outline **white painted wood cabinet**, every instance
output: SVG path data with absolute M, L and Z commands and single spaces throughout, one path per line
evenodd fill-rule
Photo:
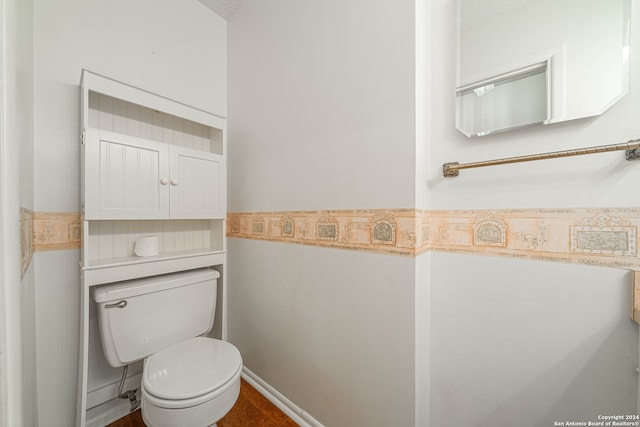
M 84 214 L 85 220 L 102 220 L 189 219 L 222 219 L 226 216 L 225 201 L 225 163 L 222 155 L 92 128 L 85 130 L 85 157 Z
M 81 88 L 81 201 L 83 225 L 81 256 L 81 318 L 77 413 L 76 427 L 102 426 L 128 413 L 128 403 L 115 398 L 120 371 L 109 367 L 104 359 L 97 335 L 97 321 L 92 314 L 91 287 L 119 281 L 205 267 L 214 268 L 219 272 L 216 318 L 211 336 L 226 340 L 226 245 L 225 232 L 226 210 L 226 150 L 225 119 L 136 87 L 83 69 Z M 133 252 L 137 238 L 150 235 L 158 236 L 159 252 L 158 256 L 140 257 Z M 139 387 L 140 375 L 135 373 L 127 379 L 128 387 Z
M 169 176 L 169 148 L 167 144 L 114 133 L 88 127 L 85 131 L 84 220 L 121 219 L 164 219 L 169 217 L 169 192 L 168 181 L 161 185 L 161 180 L 167 180 Z
M 170 218 L 174 219 L 201 218 L 215 218 L 222 219 L 226 217 L 226 171 L 224 159 L 221 155 L 206 153 L 183 147 L 171 146 L 169 158 Z

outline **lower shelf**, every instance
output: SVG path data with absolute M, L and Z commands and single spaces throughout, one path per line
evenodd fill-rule
M 90 261 L 85 265 L 81 263 L 81 268 L 85 286 L 90 286 L 143 277 L 223 264 L 225 256 L 225 251 L 212 251 L 193 250 L 179 252 L 167 253 L 151 257 L 128 257 L 105 259 Z

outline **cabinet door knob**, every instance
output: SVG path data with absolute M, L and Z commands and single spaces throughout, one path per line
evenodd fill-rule
M 163 185 L 167 185 L 169 183 L 168 179 L 164 178 L 162 178 L 161 177 L 160 182 Z
M 179 182 L 178 179 L 172 179 L 171 181 L 171 185 L 176 186 L 177 186 Z

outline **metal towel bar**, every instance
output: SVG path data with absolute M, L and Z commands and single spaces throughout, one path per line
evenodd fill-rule
M 608 152 L 625 150 L 625 158 L 628 160 L 636 160 L 640 159 L 640 138 L 623 143 L 591 147 L 579 149 L 560 151 L 538 154 L 521 156 L 501 159 L 461 164 L 457 162 L 443 163 L 443 177 L 449 177 L 458 176 L 459 170 L 465 169 L 524 162 L 557 158 Z

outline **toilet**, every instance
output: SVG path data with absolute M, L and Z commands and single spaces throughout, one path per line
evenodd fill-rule
M 228 342 L 202 336 L 211 330 L 214 320 L 219 272 L 207 268 L 114 283 L 93 288 L 92 295 L 97 307 L 100 336 L 106 360 L 112 367 L 121 367 L 144 358 L 141 393 L 142 418 L 148 427 L 201 427 L 214 426 L 233 406 L 239 396 L 242 359 L 239 350 Z

